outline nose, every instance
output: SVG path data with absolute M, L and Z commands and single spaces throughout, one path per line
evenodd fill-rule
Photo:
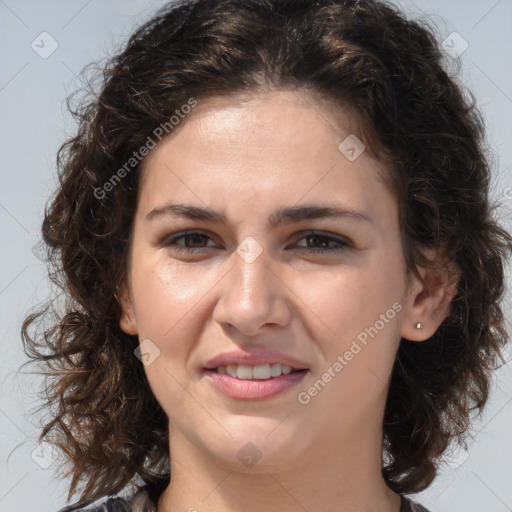
M 236 329 L 246 336 L 255 336 L 261 333 L 263 329 L 283 327 L 290 323 L 291 311 L 289 299 L 291 293 L 277 267 L 264 252 L 251 262 L 245 260 L 237 253 L 232 254 L 233 266 L 226 276 L 219 284 L 219 297 L 213 313 L 213 319 L 224 327 L 230 327 Z

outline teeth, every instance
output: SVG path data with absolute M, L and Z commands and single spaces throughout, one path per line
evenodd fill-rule
M 286 365 L 282 365 L 278 363 L 274 363 L 270 365 L 266 364 L 253 366 L 242 364 L 238 365 L 234 364 L 230 364 L 226 366 L 219 366 L 217 369 L 218 373 L 231 375 L 231 377 L 245 380 L 260 379 L 264 380 L 273 377 L 277 377 L 281 375 L 286 375 L 292 373 L 292 368 Z
M 269 364 L 265 364 L 263 365 L 254 366 L 252 372 L 252 377 L 255 379 L 267 379 L 271 377 L 271 373 Z
M 237 365 L 231 364 L 229 365 L 227 365 L 226 370 L 229 375 L 234 378 L 236 378 L 237 374 Z
M 277 363 L 275 363 L 270 366 L 270 373 L 272 377 L 275 377 L 280 375 L 282 370 L 282 365 Z
M 253 377 L 253 370 L 251 366 L 245 365 L 238 365 L 236 373 L 237 378 L 240 379 L 252 379 Z

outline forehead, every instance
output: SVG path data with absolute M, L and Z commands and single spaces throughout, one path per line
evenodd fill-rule
M 200 142 L 206 140 L 211 144 L 210 150 L 216 150 L 229 143 L 231 150 L 237 147 L 246 147 L 256 144 L 269 149 L 285 142 L 291 147 L 295 144 L 303 151 L 309 148 L 318 148 L 318 142 L 337 147 L 343 134 L 352 134 L 366 143 L 365 153 L 378 160 L 375 150 L 377 145 L 373 143 L 368 144 L 359 114 L 347 104 L 341 105 L 315 91 L 309 90 L 285 90 L 239 93 L 227 96 L 216 96 L 198 99 L 196 107 L 179 120 L 174 116 L 179 121 L 172 131 L 157 147 L 161 150 L 162 146 L 172 147 L 175 151 L 178 146 L 199 156 Z M 142 171 L 154 160 L 155 154 L 160 155 L 161 151 L 151 151 L 143 162 Z M 301 144 L 304 138 L 310 139 L 307 145 Z M 172 143 L 172 139 L 178 139 L 177 143 Z
M 239 199 L 261 201 L 261 193 L 282 202 L 284 194 L 290 202 L 297 202 L 306 196 L 310 200 L 330 194 L 338 194 L 347 201 L 359 201 L 359 206 L 371 205 L 376 186 L 383 184 L 381 177 L 386 172 L 384 166 L 372 156 L 363 139 L 357 118 L 346 109 L 341 109 L 329 101 L 303 92 L 281 91 L 248 96 L 211 98 L 199 103 L 172 135 L 162 141 L 146 158 L 144 162 L 140 193 L 141 200 L 153 203 L 170 199 L 172 195 L 187 195 L 191 199 L 217 203 Z

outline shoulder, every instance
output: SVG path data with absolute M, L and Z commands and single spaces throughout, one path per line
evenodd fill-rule
M 157 512 L 156 501 L 151 497 L 146 486 L 138 490 L 135 494 L 128 498 L 123 498 L 116 496 L 97 502 L 88 501 L 75 504 L 64 508 L 57 512 Z
M 408 498 L 404 496 L 401 496 L 402 502 L 400 512 L 429 512 L 426 508 L 421 505 L 414 502 Z
M 77 504 L 66 507 L 57 512 L 131 512 L 132 509 L 127 501 L 119 497 L 115 497 L 96 503 L 90 501 L 77 503 Z

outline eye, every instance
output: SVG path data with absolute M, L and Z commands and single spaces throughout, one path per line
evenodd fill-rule
M 317 232 L 309 232 L 303 234 L 299 241 L 300 243 L 296 243 L 295 247 L 312 249 L 312 252 L 319 253 L 331 253 L 345 250 L 352 245 L 346 238 L 336 237 Z
M 208 245 L 209 241 L 213 242 L 213 240 L 207 235 L 201 232 L 195 231 L 191 231 L 187 232 L 183 232 L 174 234 L 165 238 L 162 242 L 162 246 L 185 252 L 198 252 L 203 249 L 207 249 L 212 247 L 216 247 L 216 245 Z

